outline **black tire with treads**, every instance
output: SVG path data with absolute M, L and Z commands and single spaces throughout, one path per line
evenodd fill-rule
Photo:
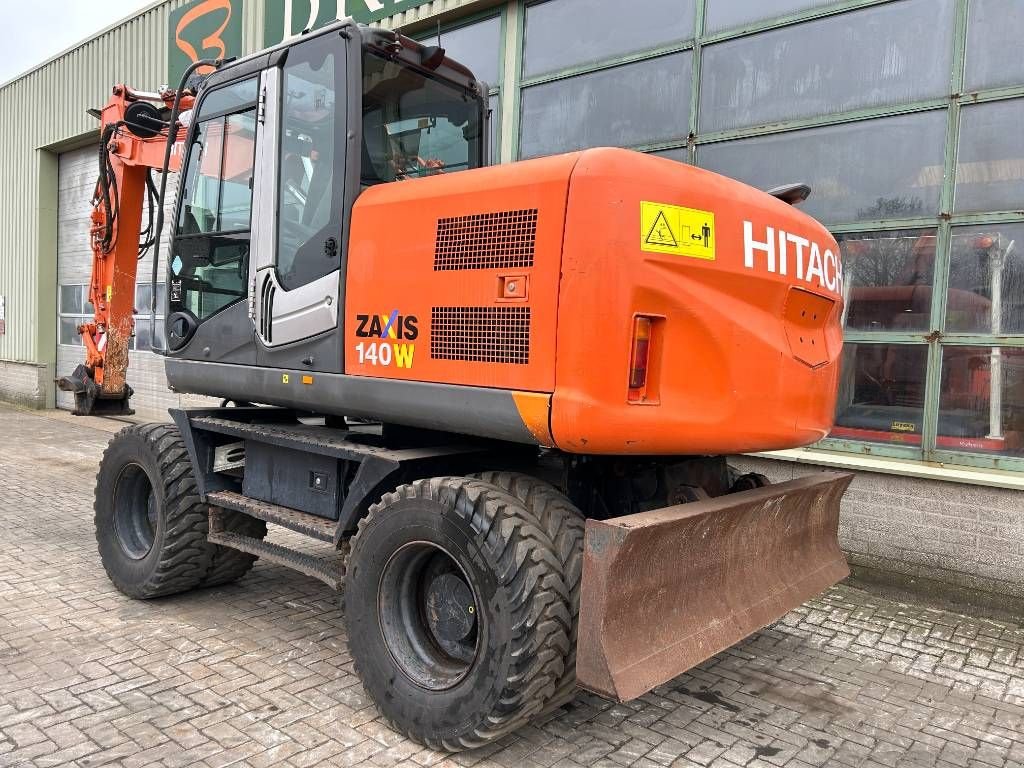
M 453 751 L 479 747 L 522 726 L 550 700 L 563 673 L 570 632 L 569 596 L 552 540 L 519 500 L 490 483 L 459 477 L 440 477 L 404 484 L 372 506 L 353 537 L 346 568 L 345 617 L 350 651 L 363 685 L 393 727 L 426 746 Z M 380 591 L 391 563 L 410 547 L 438 547 L 458 565 L 475 596 L 477 645 L 462 677 L 440 686 L 424 687 L 396 660 L 400 654 L 387 640 Z
M 526 474 L 513 472 L 489 471 L 475 476 L 507 491 L 520 500 L 540 523 L 551 538 L 563 568 L 563 576 L 570 591 L 570 607 L 572 618 L 570 648 L 565 661 L 565 668 L 554 695 L 544 709 L 550 710 L 568 703 L 576 693 L 576 656 L 585 528 L 585 517 L 567 496 L 550 483 Z
M 179 593 L 199 586 L 208 572 L 214 555 L 214 547 L 207 541 L 208 513 L 198 494 L 188 453 L 176 427 L 169 424 L 145 424 L 125 428 L 115 435 L 104 452 L 97 475 L 94 507 L 96 535 L 102 565 L 115 586 L 126 595 L 135 598 L 150 598 Z M 141 543 L 134 555 L 129 551 L 125 535 L 119 532 L 117 511 L 128 497 L 146 498 L 147 513 L 153 517 L 149 527 L 151 545 L 147 552 Z

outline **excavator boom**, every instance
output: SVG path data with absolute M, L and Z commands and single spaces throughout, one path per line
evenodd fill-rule
M 58 388 L 75 394 L 75 415 L 130 415 L 131 388 L 126 381 L 129 347 L 135 326 L 135 286 L 139 261 L 153 243 L 154 211 L 159 204 L 150 172 L 163 169 L 169 130 L 167 120 L 176 92 L 165 90 L 158 94 L 137 92 L 122 84 L 114 87 L 109 101 L 102 110 L 91 112 L 100 118 L 99 166 L 89 237 L 93 258 L 92 275 L 89 285 L 89 300 L 94 310 L 94 319 L 77 327 L 85 350 L 85 360 L 71 375 L 57 379 Z M 166 171 L 178 171 L 185 129 L 179 127 Z M 179 105 L 188 109 L 195 98 L 190 94 L 183 94 Z M 148 225 L 143 229 L 142 218 L 148 202 Z

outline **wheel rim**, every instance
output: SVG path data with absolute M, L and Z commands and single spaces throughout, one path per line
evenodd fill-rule
M 465 572 L 447 550 L 431 542 L 413 542 L 402 547 L 391 556 L 383 569 L 378 588 L 378 612 L 383 638 L 395 663 L 412 682 L 428 690 L 440 691 L 454 687 L 468 674 L 476 660 L 482 628 L 477 596 Z
M 137 464 L 128 464 L 119 472 L 114 491 L 114 526 L 118 541 L 125 554 L 136 560 L 142 559 L 152 550 L 157 526 L 157 508 L 155 495 L 149 478 L 144 469 Z

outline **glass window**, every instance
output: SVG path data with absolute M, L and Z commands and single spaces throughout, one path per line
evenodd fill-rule
M 956 173 L 956 197 L 955 208 L 957 212 L 969 212 L 1019 210 L 1024 200 L 1024 129 L 1024 99 L 1012 100 L 965 106 L 961 112 L 960 142 Z
M 257 100 L 257 79 L 254 77 L 246 80 L 212 90 L 203 98 L 200 107 L 200 120 L 220 113 L 237 111 L 249 104 Z
M 968 91 L 989 88 L 1024 84 L 1024 58 L 1020 54 L 1021 40 L 1024 36 L 1024 11 L 1019 0 L 970 0 L 966 57 L 965 87 Z
M 255 142 L 255 104 L 245 111 L 200 121 L 188 156 L 178 229 L 170 265 L 172 310 L 188 310 L 201 320 L 244 297 L 247 291 L 248 249 Z M 139 310 L 148 310 L 148 303 Z
M 1024 224 L 995 224 L 977 227 L 953 229 L 948 289 L 946 327 L 947 332 L 1010 334 L 1024 334 Z
M 834 4 L 842 0 L 759 0 L 755 2 L 740 0 L 708 0 L 706 13 L 705 26 L 707 32 L 714 32 L 742 25 L 783 16 L 800 11 Z
M 419 40 L 425 45 L 439 45 L 444 48 L 448 57 L 468 67 L 477 79 L 492 88 L 500 86 L 501 26 L 501 16 L 496 16 L 449 30 L 441 29 L 439 44 L 437 32 Z
M 652 155 L 687 163 L 689 162 L 689 150 L 684 147 L 676 148 L 656 151 L 651 153 Z
M 83 312 L 83 296 L 85 292 L 86 286 L 82 285 L 64 285 L 60 287 L 60 314 L 77 314 Z
M 937 444 L 938 449 L 1024 456 L 1024 349 L 992 347 L 963 347 L 943 346 L 942 379 Z
M 250 220 L 255 140 L 255 109 L 246 112 L 209 119 L 200 123 L 188 162 L 179 223 L 179 235 L 249 230 Z
M 344 188 L 343 151 L 337 151 L 338 135 L 345 131 L 336 112 L 339 102 L 336 84 L 343 81 L 343 58 L 335 53 L 342 50 L 329 36 L 315 39 L 292 50 L 283 71 L 281 110 L 277 247 L 276 251 L 278 279 L 285 290 L 294 290 L 338 269 L 341 249 L 334 247 L 335 258 L 327 257 L 329 238 L 340 238 Z
M 91 319 L 83 316 L 77 317 L 65 317 L 61 316 L 59 320 L 59 344 L 63 345 L 82 346 L 81 336 L 78 334 L 77 327 L 81 324 L 87 322 Z
M 59 285 L 59 304 L 58 343 L 62 345 L 82 346 L 81 338 L 77 331 L 77 326 L 93 320 L 93 306 L 88 300 L 88 286 L 80 284 Z
M 375 55 L 367 55 L 364 76 L 362 184 L 369 185 L 474 168 L 481 166 L 482 110 L 478 101 L 470 94 L 440 81 L 418 74 Z
M 938 213 L 942 181 L 946 123 L 946 110 L 924 112 L 699 146 L 697 159 L 699 165 L 765 190 L 785 183 L 806 182 L 812 187 L 811 197 L 799 208 L 826 223 L 835 223 L 934 215 Z
M 915 445 L 919 446 L 921 442 L 927 357 L 927 347 L 923 345 L 901 345 L 846 343 L 844 347 L 835 426 L 829 436 L 834 438 Z
M 847 295 L 846 329 L 862 331 L 925 331 L 929 328 L 936 245 L 936 230 L 837 235 L 842 254 Z
M 954 0 L 909 0 L 881 5 L 708 46 L 703 49 L 700 132 L 725 130 L 875 106 L 891 105 L 949 94 Z
M 631 146 L 683 138 L 688 134 L 691 53 L 687 51 L 526 88 L 522 91 L 520 156 L 525 158 L 603 145 Z
M 624 5 L 620 0 L 552 0 L 528 6 L 526 10 L 523 62 L 524 78 L 693 39 L 695 5 L 693 0 L 645 0 L 641 3 Z

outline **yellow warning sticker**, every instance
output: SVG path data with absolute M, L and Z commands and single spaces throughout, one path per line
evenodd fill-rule
M 715 218 L 712 212 L 661 203 L 641 201 L 641 251 L 668 254 L 710 260 L 715 260 Z

